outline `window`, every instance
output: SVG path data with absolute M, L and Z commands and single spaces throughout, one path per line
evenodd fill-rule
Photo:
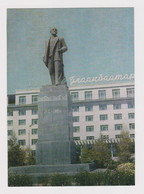
M 18 144 L 21 146 L 26 145 L 26 140 L 24 139 L 20 140 L 18 140 Z
M 108 131 L 108 125 L 100 125 L 100 131 Z
M 134 119 L 135 115 L 134 113 L 128 113 L 128 118 L 130 119 Z
M 101 138 L 105 140 L 108 140 L 109 139 L 109 135 L 101 135 Z
M 85 106 L 85 111 L 93 111 L 93 106 Z
M 75 141 L 80 140 L 80 137 L 73 137 L 74 142 Z
M 115 135 L 115 137 L 116 139 L 121 138 L 121 135 Z
M 114 110 L 119 109 L 121 109 L 121 104 L 113 104 L 113 108 Z
M 86 140 L 94 140 L 94 136 L 86 136 Z
M 119 98 L 120 96 L 120 89 L 114 89 L 113 88 L 112 93 L 113 98 Z
M 32 104 L 36 104 L 38 101 L 38 95 L 32 95 Z
M 21 116 L 22 115 L 26 115 L 26 110 L 19 110 L 19 115 Z
M 88 121 L 93 121 L 93 115 L 89 115 L 85 117 L 85 120 Z
M 99 110 L 107 110 L 107 105 L 105 104 L 101 104 L 103 105 L 99 105 Z
M 130 138 L 135 138 L 135 134 L 130 134 Z
M 31 152 L 32 156 L 36 156 L 36 150 L 32 150 Z
M 7 114 L 7 116 L 13 116 L 13 111 L 8 111 Z
M 32 125 L 38 124 L 38 119 L 32 119 Z
M 33 109 L 32 111 L 32 115 L 37 115 L 38 114 L 38 110 L 37 109 Z
M 128 107 L 129 109 L 134 108 L 134 103 L 128 103 Z
M 134 97 L 134 88 L 127 88 L 127 97 Z
M 100 115 L 100 120 L 107 120 L 108 119 L 108 115 L 106 114 L 102 115 Z
M 8 104 L 13 104 L 14 106 L 15 102 L 15 95 L 8 95 Z
M 130 123 L 129 125 L 129 129 L 135 129 L 135 123 Z
M 92 91 L 86 91 L 85 94 L 85 100 L 91 100 L 92 98 Z
M 18 135 L 25 135 L 26 133 L 26 129 L 19 129 L 18 131 Z
M 38 134 L 38 129 L 32 129 L 32 135 L 34 135 Z
M 72 92 L 71 95 L 72 101 L 78 101 L 79 99 L 79 93 L 77 92 Z
M 78 126 L 74 126 L 73 128 L 73 132 L 78 133 L 76 132 L 80 132 L 80 127 Z
M 13 130 L 8 130 L 8 136 L 9 136 L 13 135 Z
M 79 116 L 74 116 L 73 118 L 73 122 L 79 122 Z
M 122 114 L 114 114 L 114 120 L 118 120 L 122 119 Z
M 37 143 L 38 139 L 32 139 L 31 142 L 32 145 L 35 145 Z
M 86 132 L 93 132 L 94 130 L 94 126 L 86 126 Z
M 8 126 L 13 126 L 13 120 L 8 120 L 7 122 Z
M 73 112 L 79 112 L 79 106 L 75 106 L 73 107 L 72 108 Z
M 99 99 L 105 99 L 106 97 L 106 90 L 99 90 L 98 93 Z
M 24 120 L 19 120 L 19 125 L 25 125 L 26 124 L 26 120 L 22 119 Z
M 21 104 L 19 105 L 26 104 L 26 96 L 20 96 L 19 99 L 19 104 Z
M 115 130 L 122 130 L 122 124 L 115 124 Z

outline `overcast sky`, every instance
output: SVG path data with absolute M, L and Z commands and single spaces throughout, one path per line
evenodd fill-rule
M 7 16 L 7 22 L 8 46 L 7 50 L 8 80 L 8 93 L 14 93 L 16 89 L 20 89 L 39 88 L 43 85 L 50 84 L 50 76 L 42 60 L 45 48 L 45 40 L 50 37 L 49 31 L 51 27 L 58 27 L 58 36 L 64 37 L 66 43 L 68 47 L 68 51 L 64 55 L 65 74 L 69 86 L 69 79 L 71 76 L 80 77 L 91 77 L 99 76 L 99 74 L 107 75 L 126 74 L 134 74 L 134 23 L 133 16 L 134 18 L 133 8 L 102 8 L 72 9 L 66 8 L 68 9 L 8 9 Z

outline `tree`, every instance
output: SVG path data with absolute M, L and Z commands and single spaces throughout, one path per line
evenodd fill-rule
M 34 155 L 32 153 L 30 148 L 27 148 L 23 151 L 25 151 L 25 157 L 24 161 L 25 165 L 35 165 L 36 161 L 36 159 Z
M 99 138 L 96 142 L 96 143 L 93 148 L 92 151 L 93 151 L 92 156 L 93 154 L 94 162 L 96 163 L 96 167 L 102 167 L 100 168 L 107 167 L 111 160 L 111 155 L 110 148 L 109 148 L 107 143 L 105 142 L 103 138 Z
M 12 135 L 8 142 L 8 167 L 17 166 L 30 165 L 34 165 L 35 163 L 35 156 L 32 155 L 31 150 L 30 148 L 23 149 L 21 148 L 20 147 L 17 142 L 17 139 L 14 134 L 13 137 Z
M 9 139 L 8 144 L 8 167 L 15 166 L 20 166 L 24 165 L 25 153 L 20 147 L 17 143 L 17 140 L 15 136 L 14 135 Z
M 134 150 L 134 144 L 131 140 L 129 136 L 129 133 L 126 131 L 122 131 L 121 134 L 120 142 L 117 144 L 118 154 L 120 162 L 123 163 L 129 162 L 131 155 Z
M 89 145 L 84 145 L 82 148 L 81 161 L 83 163 L 89 163 L 93 162 L 92 151 L 92 147 L 87 146 Z
M 95 163 L 97 168 L 102 168 L 107 167 L 111 160 L 111 155 L 110 148 L 109 148 L 107 143 L 105 142 L 103 138 L 99 138 L 91 148 L 86 146 L 83 147 L 82 150 L 81 162 L 86 162 L 84 163 L 93 162 Z

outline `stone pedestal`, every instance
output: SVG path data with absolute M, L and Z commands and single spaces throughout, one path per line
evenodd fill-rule
M 69 164 L 73 163 L 74 159 L 74 147 L 73 138 L 72 123 L 72 119 L 71 102 L 69 93 L 68 89 L 66 85 L 62 85 L 56 86 L 50 85 L 52 86 L 43 86 L 40 90 L 39 98 L 38 103 L 38 117 L 39 121 L 38 128 L 38 141 L 36 151 L 36 163 L 39 164 L 46 164 L 50 165 L 61 164 Z
M 9 173 L 15 174 L 14 173 L 18 174 L 22 174 L 29 175 L 33 177 L 47 176 L 45 175 L 50 174 L 58 174 L 56 173 L 63 174 L 67 174 L 71 175 L 79 173 L 81 171 L 93 171 L 95 168 L 95 164 L 61 164 L 57 165 L 36 165 L 26 166 L 12 167 L 9 169 Z
M 69 93 L 68 89 L 66 85 L 60 85 L 58 86 L 43 86 L 40 91 L 38 103 L 38 118 L 39 122 L 38 127 L 39 125 L 38 132 L 38 140 L 36 150 L 36 165 L 31 166 L 13 167 L 9 169 L 9 173 L 26 174 L 31 176 L 37 178 L 41 176 L 45 176 L 48 174 L 60 173 L 73 174 L 77 173 L 83 170 L 91 171 L 95 169 L 95 164 L 73 164 L 75 160 L 75 152 L 73 138 L 72 123 L 72 119 L 71 102 Z

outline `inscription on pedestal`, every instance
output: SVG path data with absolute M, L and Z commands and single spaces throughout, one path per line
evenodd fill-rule
M 47 101 L 45 102 L 49 101 L 48 102 L 52 101 L 56 101 L 67 100 L 67 96 L 58 95 L 60 96 L 55 96 L 47 97 L 49 96 L 39 97 L 38 100 L 40 102 L 44 102 Z

